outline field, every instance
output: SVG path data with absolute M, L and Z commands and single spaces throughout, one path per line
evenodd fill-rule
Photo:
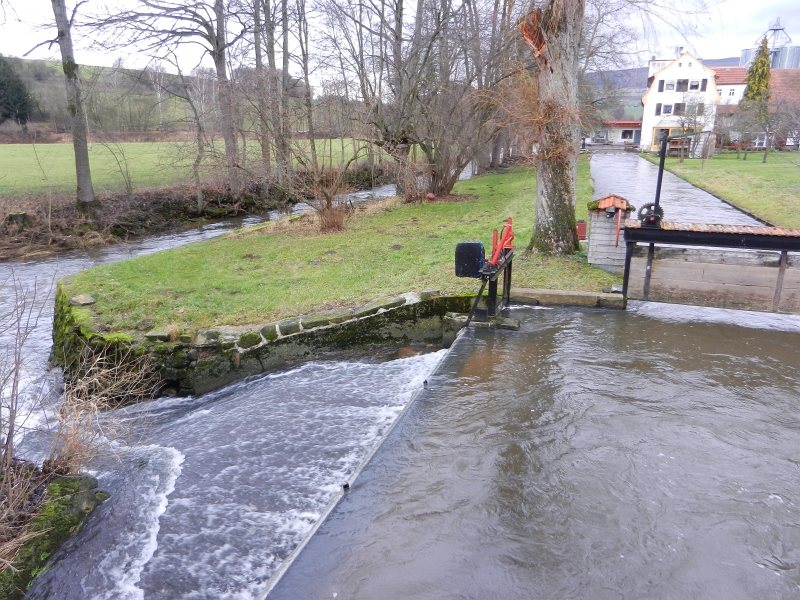
M 720 154 L 704 162 L 698 159 L 687 159 L 680 164 L 677 158 L 667 158 L 666 168 L 678 176 L 766 222 L 776 226 L 795 228 L 800 227 L 800 158 L 796 152 L 771 152 L 766 163 L 762 164 L 763 153 L 749 153 L 747 160 L 737 159 L 735 154 Z M 645 155 L 648 159 L 657 164 L 657 156 Z
M 460 201 L 410 205 L 394 200 L 355 215 L 343 233 L 320 234 L 312 216 L 289 222 L 271 222 L 256 228 L 123 262 L 102 266 L 70 277 L 62 282 L 69 294 L 89 293 L 95 298 L 98 321 L 115 331 L 130 330 L 145 319 L 152 319 L 155 326 L 173 325 L 186 330 L 224 324 L 249 324 L 346 305 L 356 305 L 383 296 L 432 288 L 447 293 L 475 293 L 478 281 L 453 277 L 453 255 L 457 241 L 479 240 L 490 246 L 491 229 L 500 226 L 506 217 L 514 218 L 517 246 L 521 253 L 530 237 L 535 204 L 535 172 L 527 167 L 505 174 L 492 174 L 459 183 L 456 191 L 466 196 Z M 619 281 L 618 277 L 588 266 L 583 255 L 561 258 L 534 257 L 529 260 L 515 259 L 514 286 L 599 291 Z M 578 205 L 584 207 L 591 190 L 586 161 L 580 167 L 584 195 Z
M 140 143 L 100 144 L 94 143 L 90 150 L 90 161 L 94 186 L 97 192 L 126 189 L 122 173 L 128 172 L 134 188 L 156 187 L 187 182 L 191 173 L 190 169 L 179 163 L 180 150 L 187 145 L 175 143 Z M 68 192 L 74 190 L 76 185 L 73 148 L 71 144 L 0 144 L 0 197 L 12 197 L 41 195 L 50 192 Z
M 190 182 L 194 148 L 191 142 L 145 142 L 141 143 L 93 143 L 90 150 L 90 163 L 95 191 L 100 192 L 122 190 L 126 188 L 125 175 L 129 177 L 133 189 L 157 188 Z M 73 148 L 71 144 L 0 144 L 0 198 L 43 196 L 53 193 L 71 192 L 76 188 Z M 352 152 L 353 141 L 335 139 L 332 144 L 330 140 L 318 140 L 316 145 L 320 161 L 339 163 L 343 152 Z M 224 154 L 224 147 L 218 142 L 214 148 L 218 161 L 210 150 L 205 165 L 204 177 L 213 179 Z M 260 148 L 256 141 L 249 141 L 244 162 L 251 164 L 260 157 Z M 300 139 L 296 144 L 296 154 L 307 154 L 308 142 Z

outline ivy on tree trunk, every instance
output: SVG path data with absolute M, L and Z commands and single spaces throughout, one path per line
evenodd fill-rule
M 68 110 L 70 116 L 76 169 L 77 193 L 78 208 L 87 206 L 96 201 L 92 183 L 88 151 L 88 123 L 82 100 L 78 65 L 75 61 L 71 33 L 72 21 L 67 15 L 65 0 L 51 0 L 58 33 L 57 41 L 62 55 L 62 66 L 66 82 Z
M 536 211 L 533 234 L 528 247 L 555 254 L 569 254 L 579 249 L 575 215 L 577 180 L 577 165 L 580 135 L 578 96 L 579 44 L 585 9 L 585 0 L 549 0 L 544 8 L 535 10 L 520 21 L 519 27 L 523 37 L 531 48 L 536 59 L 539 97 L 538 146 L 536 153 L 537 181 Z

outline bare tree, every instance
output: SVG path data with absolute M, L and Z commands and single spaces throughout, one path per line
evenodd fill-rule
M 88 131 L 87 118 L 83 104 L 79 67 L 75 60 L 72 38 L 72 29 L 77 10 L 84 2 L 78 2 L 73 9 L 71 15 L 67 14 L 66 0 L 51 0 L 52 6 L 57 28 L 57 42 L 59 46 L 62 58 L 62 67 L 66 82 L 68 110 L 70 116 L 75 160 L 77 187 L 77 199 L 79 208 L 84 208 L 95 202 L 88 151 Z
M 228 11 L 223 0 L 187 4 L 170 0 L 139 0 L 134 9 L 109 12 L 103 18 L 95 20 L 92 25 L 95 29 L 113 32 L 113 38 L 106 37 L 105 45 L 135 44 L 157 57 L 175 56 L 175 47 L 182 45 L 199 45 L 213 61 L 217 82 L 217 103 L 219 108 L 222 135 L 224 142 L 228 185 L 231 191 L 238 194 L 241 190 L 239 155 L 234 116 L 234 96 L 228 70 L 227 58 L 229 48 L 245 35 L 247 29 L 243 24 L 240 31 L 229 39 L 227 28 L 228 19 L 241 20 L 238 13 Z

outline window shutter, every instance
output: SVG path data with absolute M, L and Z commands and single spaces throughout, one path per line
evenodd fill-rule
M 655 109 L 655 115 L 657 116 L 661 115 L 662 111 L 662 105 L 661 103 L 657 103 Z
M 703 92 L 707 90 L 707 84 L 708 80 L 706 79 L 702 79 L 701 82 L 701 86 L 700 91 L 704 91 Z
M 659 80 L 658 85 L 658 92 L 663 92 L 664 90 L 664 80 Z

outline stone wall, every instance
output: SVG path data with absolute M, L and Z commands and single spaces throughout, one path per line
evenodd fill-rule
M 68 298 L 59 285 L 57 293 L 54 323 L 54 359 L 69 375 L 74 366 L 80 364 L 80 354 L 89 350 L 139 355 L 149 354 L 159 370 L 164 388 L 182 395 L 206 393 L 243 378 L 304 361 L 360 355 L 379 347 L 423 344 L 449 347 L 464 322 L 448 313 L 464 313 L 469 311 L 473 297 L 468 295 L 442 297 L 436 292 L 411 293 L 376 301 L 356 309 L 334 311 L 245 326 L 223 326 L 182 333 L 172 339 L 168 331 L 156 329 L 148 332 L 99 332 L 95 326 L 91 306 L 85 298 Z

